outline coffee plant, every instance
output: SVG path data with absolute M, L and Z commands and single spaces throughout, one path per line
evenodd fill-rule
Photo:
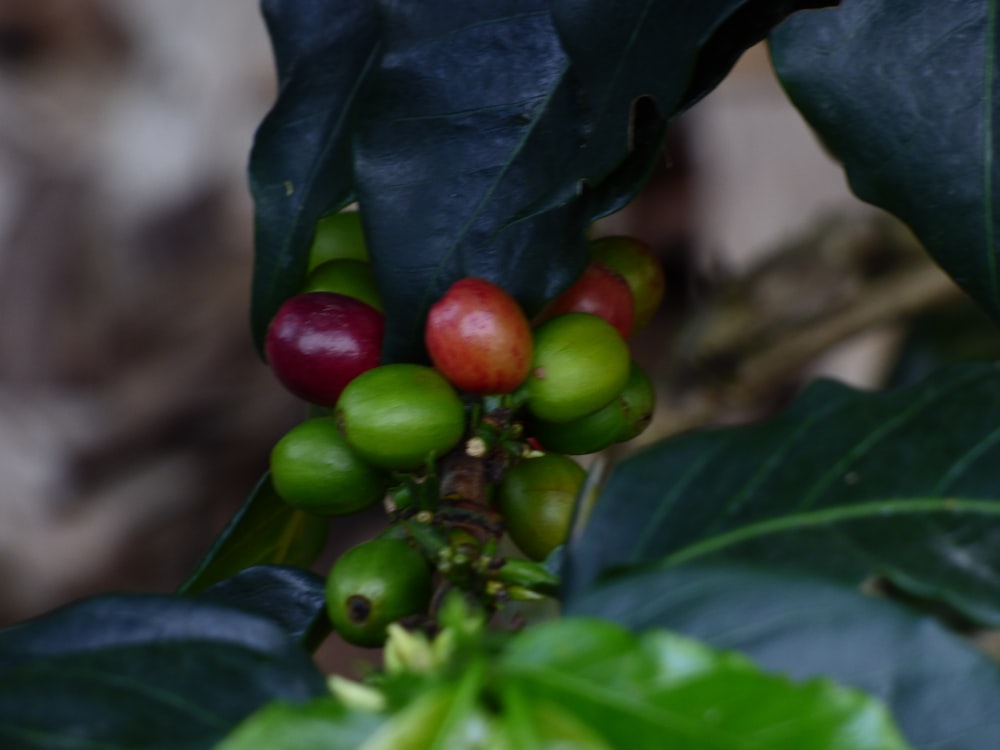
M 684 748 L 688 750 L 983 750 L 1000 747 L 1000 668 L 972 638 L 1000 626 L 1000 377 L 995 362 L 955 362 L 902 386 L 867 393 L 827 380 L 812 383 L 774 416 L 741 426 L 691 430 L 652 444 L 609 469 L 576 460 L 640 435 L 654 416 L 654 389 L 626 343 L 659 306 L 665 282 L 651 252 L 634 238 L 588 239 L 588 227 L 635 197 L 661 155 L 668 125 L 721 81 L 744 50 L 765 38 L 786 93 L 845 169 L 853 192 L 904 221 L 934 259 L 993 320 L 1000 318 L 999 141 L 998 4 L 992 0 L 699 0 L 493 0 L 486 2 L 366 0 L 263 0 L 280 82 L 278 100 L 259 128 L 248 166 L 257 219 L 251 314 L 253 339 L 278 380 L 310 405 L 308 418 L 278 441 L 260 484 L 175 595 L 115 594 L 86 600 L 0 632 L 0 746 L 5 748 L 376 749 Z M 346 552 L 322 576 L 311 569 L 341 517 L 382 504 L 386 530 Z M 382 650 L 383 662 L 359 680 L 320 674 L 310 654 L 328 637 Z

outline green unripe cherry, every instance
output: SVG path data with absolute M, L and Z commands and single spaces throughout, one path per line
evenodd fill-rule
M 633 331 L 640 329 L 648 323 L 662 302 L 665 289 L 665 278 L 661 264 L 649 245 L 636 238 L 625 236 L 610 236 L 591 241 L 592 257 L 611 268 L 624 278 L 633 295 L 634 307 Z
M 497 504 L 509 535 L 521 551 L 533 560 L 543 560 L 567 537 L 576 499 L 586 479 L 586 472 L 572 458 L 556 453 L 546 453 L 541 456 L 524 460 L 507 472 L 498 489 Z
M 536 419 L 527 426 L 527 433 L 538 440 L 543 449 L 575 455 L 597 452 L 613 444 L 634 438 L 646 428 L 651 420 L 655 404 L 655 392 L 652 382 L 643 370 L 633 361 L 624 390 L 605 406 L 593 413 L 572 421 L 559 423 Z
M 308 275 L 302 292 L 322 291 L 338 293 L 365 302 L 380 312 L 384 312 L 381 299 L 371 267 L 367 262 L 355 259 L 343 258 L 327 261 L 314 268 Z
M 545 322 L 535 330 L 532 368 L 525 384 L 528 408 L 538 418 L 554 422 L 566 422 L 580 418 L 605 406 L 622 391 L 628 378 L 630 363 L 628 347 L 618 332 L 603 319 L 589 313 L 567 313 Z
M 382 498 L 385 490 L 385 479 L 381 473 L 361 458 L 340 433 L 334 420 L 327 417 L 307 420 L 294 427 L 275 444 L 270 457 L 271 479 L 277 493 L 290 505 L 296 508 L 323 515 L 341 515 L 356 512 L 372 505 Z
M 321 218 L 317 223 L 309 255 L 308 266 L 309 271 L 332 259 L 350 258 L 364 261 L 368 260 L 367 246 L 359 212 L 355 211 L 342 211 Z
M 371 369 L 354 379 L 345 389 L 337 402 L 336 413 L 340 427 L 351 446 L 364 458 L 376 466 L 399 470 L 416 469 L 451 449 L 462 437 L 465 424 L 463 404 L 453 387 L 434 369 L 414 364 L 390 364 Z
M 652 421 L 656 404 L 656 394 L 654 385 L 649 377 L 636 363 L 632 362 L 628 380 L 624 389 L 618 400 L 624 418 L 622 429 L 619 433 L 616 442 L 623 442 L 634 438 L 643 433 Z
M 404 617 L 426 611 L 432 594 L 432 580 L 430 572 L 422 554 L 404 541 L 389 539 L 375 539 L 356 546 L 344 553 L 333 565 L 326 583 L 326 605 L 333 627 L 348 642 L 358 646 L 377 647 L 385 643 L 387 626 Z

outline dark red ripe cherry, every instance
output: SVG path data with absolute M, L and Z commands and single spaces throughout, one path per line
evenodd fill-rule
M 275 375 L 290 392 L 311 403 L 324 406 L 334 406 L 343 389 L 358 375 L 379 365 L 383 338 L 384 322 L 383 315 L 367 304 L 348 296 L 329 292 L 312 292 L 290 298 L 280 307 L 268 330 L 265 346 L 266 357 Z
M 454 283 L 440 300 L 430 309 L 425 330 L 425 343 L 435 367 L 454 385 L 461 390 L 479 394 L 499 394 L 514 391 L 526 378 L 531 364 L 533 349 L 531 328 L 518 303 L 500 287 L 483 279 L 469 277 Z
M 632 329 L 634 317 L 634 302 L 631 290 L 626 281 L 618 274 L 600 262 L 592 262 L 576 282 L 547 306 L 544 312 L 545 319 L 571 312 L 581 312 L 594 314 L 610 323 L 624 338 L 628 337 Z

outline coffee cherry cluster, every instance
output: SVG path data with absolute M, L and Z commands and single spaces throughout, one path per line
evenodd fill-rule
M 332 517 L 356 512 L 383 501 L 391 522 L 387 532 L 346 552 L 330 570 L 327 589 L 329 617 L 343 638 L 364 647 L 381 645 L 387 625 L 402 618 L 416 625 L 428 621 L 433 597 L 457 588 L 492 608 L 510 599 L 530 599 L 553 593 L 556 582 L 540 563 L 565 540 L 573 511 L 587 474 L 569 455 L 592 453 L 637 436 L 651 420 L 654 391 L 648 376 L 631 359 L 626 338 L 649 319 L 663 295 L 663 276 L 647 245 L 623 236 L 591 242 L 592 261 L 575 285 L 551 301 L 532 322 L 505 289 L 481 277 L 457 280 L 428 311 L 424 341 L 432 366 L 414 363 L 380 364 L 384 323 L 381 301 L 368 263 L 358 214 L 341 213 L 320 222 L 305 288 L 279 308 L 268 331 L 264 351 L 277 378 L 293 393 L 328 412 L 297 425 L 276 443 L 271 456 L 271 479 L 278 494 L 292 507 Z M 499 552 L 504 532 L 528 560 L 511 559 Z

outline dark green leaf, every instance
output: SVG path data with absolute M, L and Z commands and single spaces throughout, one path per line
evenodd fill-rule
M 500 0 L 487 4 L 459 4 L 437 0 L 422 3 L 417 15 L 409 5 L 383 0 L 354 3 L 307 0 L 294 6 L 277 3 L 265 7 L 283 82 L 280 98 L 257 135 L 251 166 L 258 225 L 253 319 L 258 344 L 278 304 L 301 288 L 312 227 L 321 214 L 347 201 L 353 183 L 361 206 L 369 252 L 387 312 L 386 360 L 414 359 L 422 356 L 422 327 L 427 309 L 458 277 L 479 276 L 497 282 L 513 294 L 531 314 L 575 279 L 587 261 L 583 229 L 590 220 L 619 207 L 638 190 L 658 157 L 668 117 L 716 84 L 739 54 L 794 9 L 830 4 L 819 0 L 722 0 L 683 8 L 662 0 L 645 17 L 641 3 L 547 2 L 540 0 Z M 657 108 L 635 100 L 647 95 L 657 100 Z M 562 42 L 572 51 L 572 68 Z M 380 27 L 371 19 L 376 5 Z
M 1000 268 L 998 264 L 1000 209 L 996 186 L 1000 177 L 1000 159 L 996 158 L 1000 118 L 996 0 L 938 1 L 854 0 L 838 8 L 794 17 L 772 37 L 772 53 L 777 72 L 792 100 L 845 167 L 852 188 L 859 197 L 891 211 L 908 223 L 940 264 L 996 319 L 1000 316 Z
M 264 475 L 246 502 L 221 533 L 197 568 L 181 586 L 178 593 L 197 593 L 252 566 L 267 564 L 285 564 L 306 567 L 314 562 L 324 547 L 328 532 L 327 520 L 291 508 L 275 492 L 268 475 Z
M 735 649 L 750 656 L 761 668 L 787 674 L 795 680 L 824 675 L 870 693 L 887 703 L 905 736 L 920 750 L 979 750 L 1000 746 L 1000 724 L 996 720 L 996 707 L 1000 701 L 1000 668 L 974 648 L 929 618 L 911 613 L 894 603 L 864 596 L 858 590 L 824 580 L 742 564 L 738 566 L 693 565 L 634 573 L 602 585 L 567 603 L 567 613 L 605 617 L 638 630 L 654 627 L 673 628 L 722 649 Z
M 763 39 L 773 27 L 795 10 L 832 5 L 836 0 L 697 0 L 679 3 L 666 0 L 630 0 L 610 3 L 603 0 L 558 0 L 553 3 L 552 15 L 574 71 L 587 95 L 588 140 L 573 171 L 596 186 L 625 159 L 629 151 L 630 121 L 634 103 L 642 97 L 652 98 L 664 119 L 668 119 L 716 86 L 746 48 Z
M 300 649 L 274 621 L 216 603 L 193 598 L 151 595 L 117 595 L 91 599 L 0 632 L 0 745 L 7 750 L 37 750 L 70 748 L 196 750 L 211 748 L 238 722 L 267 702 L 278 699 L 299 703 L 326 692 L 325 682 L 306 652 Z
M 812 385 L 788 411 L 762 424 L 694 433 L 661 443 L 620 464 L 613 472 L 582 537 L 571 545 L 566 579 L 570 592 L 579 591 L 610 568 L 655 562 L 668 565 L 720 559 L 766 562 L 858 582 L 874 574 L 884 575 L 913 594 L 944 601 L 977 621 L 1000 625 L 1000 490 L 995 469 L 1000 460 L 1000 371 L 992 364 L 950 368 L 918 386 L 879 393 L 860 392 L 828 381 Z
M 525 697 L 524 704 L 548 703 L 575 717 L 606 739 L 611 747 L 650 748 L 676 747 L 703 750 L 863 750 L 907 749 L 883 707 L 863 695 L 821 680 L 796 685 L 782 677 L 766 675 L 738 655 L 716 653 L 699 644 L 661 630 L 647 632 L 638 637 L 601 620 L 570 618 L 533 627 L 513 640 L 503 658 L 504 676 L 515 689 Z
M 457 277 L 481 276 L 504 285 L 531 313 L 576 277 L 586 260 L 582 231 L 585 221 L 621 206 L 642 184 L 659 152 L 667 117 L 678 110 L 692 86 L 699 94 L 716 83 L 738 54 L 791 11 L 817 2 L 729 0 L 683 8 L 671 3 L 543 2 L 539 0 L 504 0 L 490 4 L 424 3 L 418 17 L 405 5 L 382 3 L 386 51 L 366 93 L 356 145 L 355 174 L 373 262 L 387 306 L 386 356 L 391 359 L 420 356 L 421 323 L 429 306 Z M 646 94 L 658 101 L 660 113 L 633 104 Z
M 490 3 L 426 2 L 417 14 L 409 4 L 382 2 L 385 52 L 364 100 L 355 146 L 355 172 L 370 254 L 385 304 L 387 325 L 386 354 L 390 360 L 418 356 L 422 350 L 422 327 L 426 310 L 458 277 L 479 276 L 501 284 L 531 312 L 560 291 L 581 272 L 587 257 L 584 239 L 585 210 L 574 201 L 578 181 L 571 168 L 577 149 L 584 144 L 583 110 L 545 0 L 496 0 Z
M 326 615 L 325 582 L 322 577 L 310 571 L 290 566 L 262 565 L 246 569 L 206 589 L 199 597 L 269 617 L 282 626 L 285 632 L 312 650 L 329 634 L 331 626 Z
M 662 152 L 667 133 L 667 120 L 661 116 L 654 104 L 647 97 L 636 101 L 633 107 L 630 137 L 631 150 L 621 163 L 596 185 L 583 184 L 584 195 L 589 209 L 589 216 L 593 219 L 603 217 L 621 209 L 633 199 L 645 184 L 661 158 L 670 159 L 670 155 Z
M 842 0 L 745 0 L 738 8 L 729 3 L 726 14 L 700 49 L 691 81 L 682 99 L 681 107 L 686 109 L 706 95 L 722 81 L 745 50 L 761 41 L 788 16 L 800 10 L 810 10 L 840 5 Z
M 331 750 L 348 750 L 360 747 L 385 720 L 377 714 L 350 710 L 333 697 L 325 697 L 304 705 L 277 703 L 267 706 L 241 724 L 216 750 L 318 750 L 325 747 Z
M 353 191 L 350 145 L 352 106 L 377 53 L 377 20 L 374 0 L 315 0 L 291 3 L 280 0 L 263 0 L 262 7 L 274 51 L 280 88 L 277 102 L 259 127 L 250 158 L 249 177 L 256 210 L 255 235 L 256 248 L 251 319 L 255 340 L 260 346 L 270 321 L 281 302 L 301 290 L 306 272 L 309 249 L 318 218 L 350 201 Z

